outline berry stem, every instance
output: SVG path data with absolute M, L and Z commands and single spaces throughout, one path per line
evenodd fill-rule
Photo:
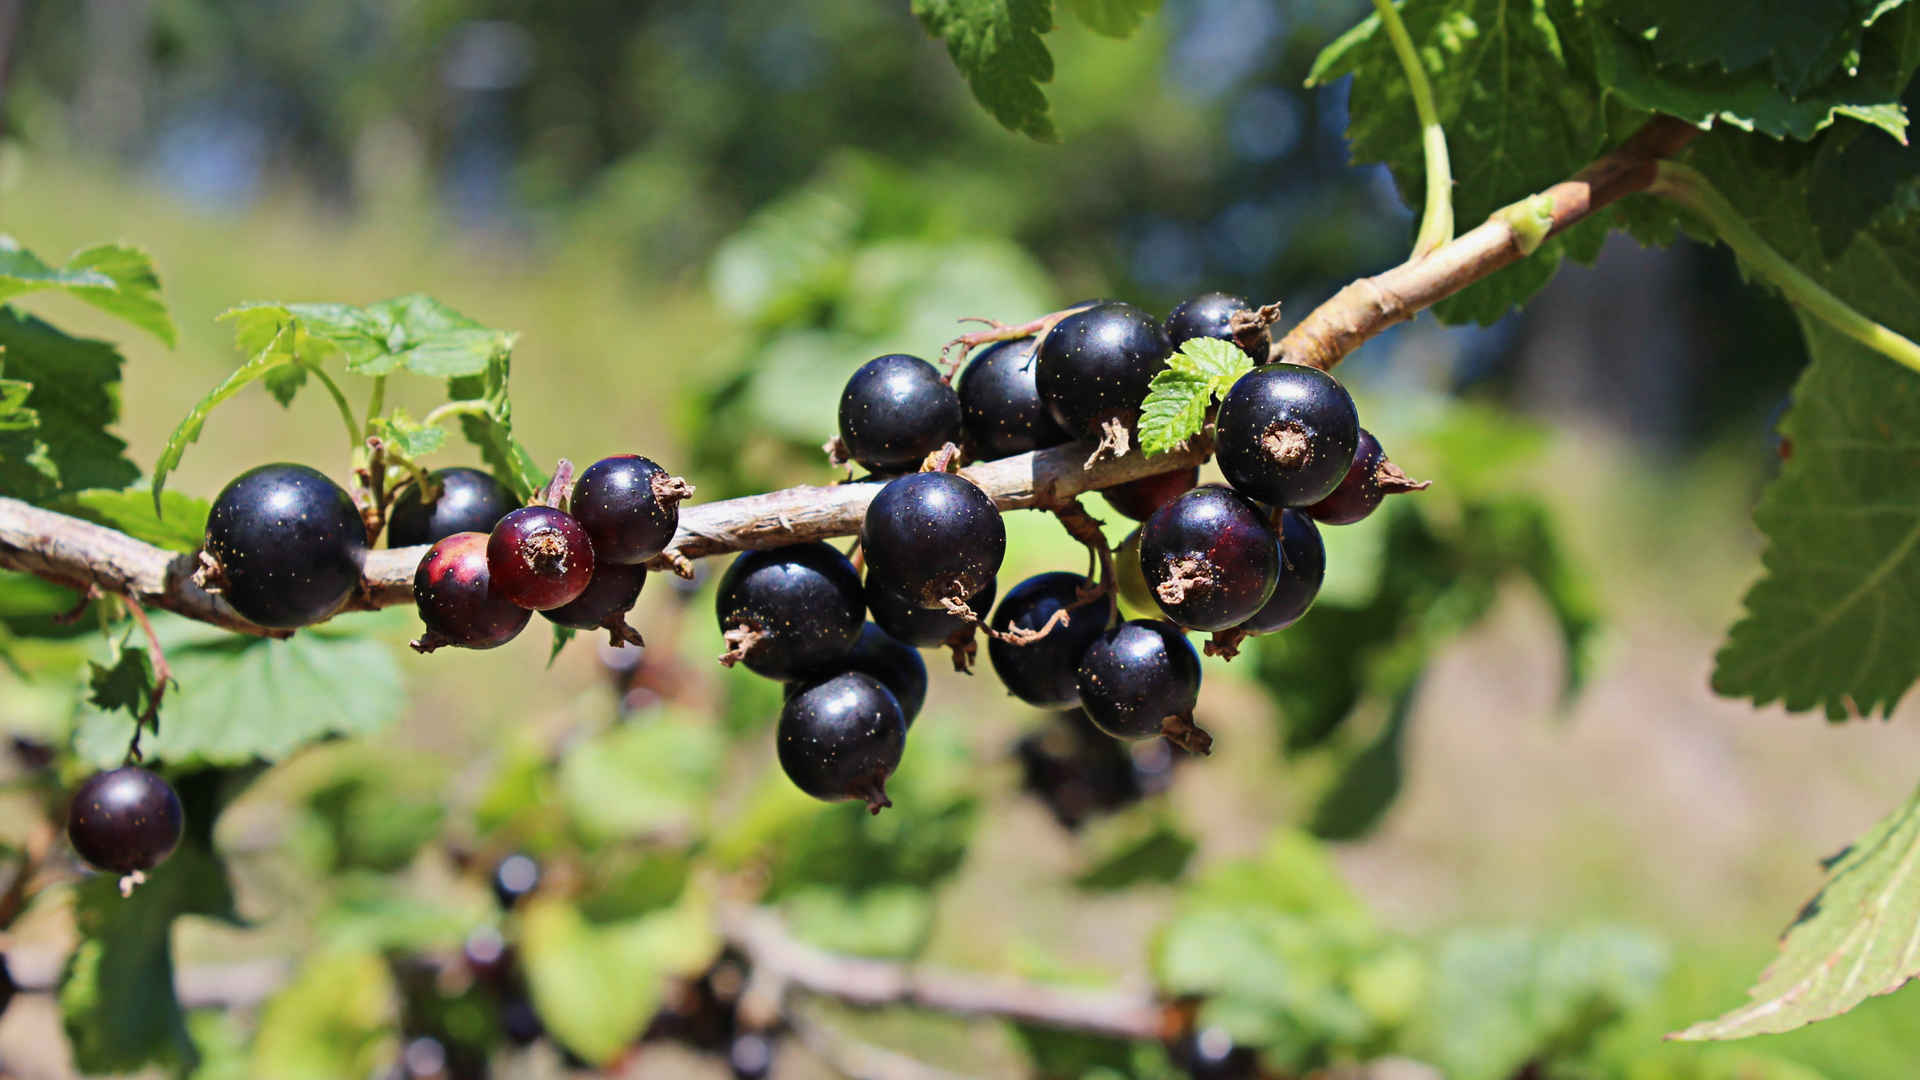
M 144 609 L 132 592 L 128 591 L 121 594 L 128 607 L 130 614 L 140 627 L 146 639 L 154 674 L 154 681 L 143 714 L 137 719 L 127 752 L 126 764 L 136 764 L 142 760 L 140 745 L 142 731 L 150 727 L 158 735 L 158 713 L 162 699 L 169 684 L 176 682 L 154 628 Z
M 1426 179 L 1425 208 L 1411 257 L 1416 261 L 1451 241 L 1454 234 L 1454 219 L 1451 204 L 1452 182 L 1447 144 L 1427 75 L 1393 0 L 1373 0 L 1373 4 L 1405 74 L 1421 130 Z
M 365 433 L 346 397 L 338 385 L 324 369 L 316 365 L 306 365 L 307 370 L 317 378 L 333 400 L 348 432 L 350 444 L 353 448 L 355 465 L 361 464 Z

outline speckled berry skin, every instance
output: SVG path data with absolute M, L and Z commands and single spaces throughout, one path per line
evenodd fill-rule
M 864 593 L 871 620 L 891 636 L 915 648 L 932 648 L 940 646 L 963 634 L 970 636 L 974 627 L 961 617 L 940 610 L 923 608 L 898 595 L 869 574 Z M 968 599 L 968 607 L 980 616 L 990 612 L 995 598 L 997 583 L 991 581 L 988 586 Z
M 1164 718 L 1189 716 L 1197 702 L 1201 679 L 1199 657 L 1178 626 L 1163 620 L 1137 620 L 1121 624 L 1092 642 L 1083 654 L 1076 675 L 1079 698 L 1089 718 L 1105 733 L 1124 739 L 1144 739 L 1162 735 Z
M 1305 508 L 1306 512 L 1319 522 L 1335 525 L 1355 524 L 1371 515 L 1383 503 L 1386 493 L 1380 482 L 1379 468 L 1386 455 L 1377 439 L 1367 430 L 1361 428 L 1352 465 L 1331 494 Z
M 541 615 L 555 624 L 579 630 L 589 630 L 603 627 L 625 615 L 635 605 L 646 581 L 647 571 L 641 565 L 597 564 L 588 587 L 572 601 L 558 608 L 542 611 Z
M 1203 337 L 1235 341 L 1229 323 L 1235 311 L 1252 308 L 1244 297 L 1222 292 L 1208 292 L 1184 300 L 1171 311 L 1162 325 L 1175 351 L 1187 340 Z M 1265 362 L 1269 339 L 1263 330 L 1253 348 L 1241 347 L 1256 362 Z
M 824 801 L 865 800 L 875 814 L 889 803 L 883 785 L 899 763 L 907 730 L 899 701 L 880 681 L 865 673 L 848 671 L 799 687 L 786 700 L 778 725 L 776 738 L 777 756 L 784 772 L 802 792 Z
M 394 503 L 387 520 L 387 544 L 394 548 L 433 543 L 459 532 L 490 532 L 499 519 L 521 504 L 506 487 L 488 473 L 469 467 L 451 467 L 436 470 L 431 474 L 440 486 L 440 495 L 431 503 L 423 503 L 418 486 L 409 484 L 400 494 Z
M 1160 508 L 1198 484 L 1200 472 L 1198 465 L 1190 468 L 1152 475 L 1104 489 L 1101 493 L 1106 502 L 1117 512 L 1135 521 L 1144 521 Z
M 1044 337 L 1039 350 L 1036 385 L 1056 424 L 1076 438 L 1100 438 L 1102 423 L 1115 418 L 1129 421 L 1136 416 L 1154 375 L 1164 368 L 1173 349 L 1158 322 L 1145 312 L 1126 303 L 1106 303 L 1067 315 Z
M 862 672 L 873 677 L 894 694 L 901 708 L 905 726 L 910 729 L 924 704 L 928 686 L 928 673 L 924 662 L 916 650 L 888 633 L 871 621 L 864 625 L 852 651 L 824 669 L 807 672 L 794 681 L 785 684 L 785 696 L 790 698 L 801 687 L 846 671 Z
M 959 476 L 939 471 L 900 476 L 886 484 L 870 503 L 859 534 L 870 574 L 898 595 L 921 607 L 939 609 L 943 598 L 969 598 L 991 585 L 1006 553 L 1005 525 L 992 501 L 979 487 Z
M 640 564 L 659 554 L 670 543 L 678 524 L 678 498 L 661 501 L 655 489 L 656 478 L 667 479 L 667 471 L 648 458 L 636 455 L 617 455 L 598 460 L 581 473 L 574 485 L 569 508 L 591 539 L 596 564 Z
M 810 542 L 741 554 L 729 566 L 719 584 L 716 600 L 717 623 L 722 633 L 745 626 L 758 635 L 742 660 L 755 673 L 782 681 L 835 662 L 852 650 L 866 618 L 860 577 L 846 557 L 826 543 Z
M 490 533 L 487 552 L 493 587 L 517 605 L 532 610 L 547 610 L 564 606 L 584 592 L 592 578 L 596 557 L 585 529 L 572 516 L 552 507 L 535 505 L 519 508 L 504 516 Z
M 153 868 L 165 860 L 181 842 L 185 814 L 177 794 L 166 781 L 144 768 L 127 766 L 89 776 L 74 793 L 69 807 L 67 829 L 70 842 L 83 859 L 100 870 L 124 875 Z
M 299 464 L 280 463 L 257 466 L 231 481 L 216 498 L 207 521 L 204 550 L 218 562 L 220 595 L 241 615 L 260 626 L 275 629 L 296 629 L 328 618 L 358 586 L 367 547 L 365 524 L 348 494 L 320 472 Z
M 1089 581 L 1078 573 L 1050 572 L 1027 578 L 1010 589 L 988 624 L 996 631 L 1023 630 L 1036 631 L 1045 626 L 1057 611 L 1068 608 L 1067 620 L 1039 639 L 1023 645 L 991 638 L 987 647 L 992 668 L 1010 693 L 1028 704 L 1044 708 L 1070 708 L 1079 704 L 1075 673 L 1081 654 L 1110 624 L 1116 611 L 1112 594 L 1076 607 L 1080 592 Z
M 509 642 L 527 625 L 532 612 L 518 606 L 493 587 L 487 558 L 488 534 L 464 531 L 436 542 L 419 562 L 414 579 L 415 608 L 428 632 L 415 647 L 425 652 L 444 644 L 473 649 L 491 649 Z
M 1261 507 L 1222 485 L 1205 485 L 1184 494 L 1155 513 L 1141 528 L 1141 569 L 1163 614 L 1178 625 L 1195 630 L 1223 630 L 1241 623 L 1259 611 L 1275 589 L 1280 567 L 1278 540 Z M 1176 590 L 1168 584 L 1177 579 L 1187 583 Z
M 863 467 L 875 473 L 896 473 L 918 468 L 927 455 L 960 438 L 961 408 L 959 397 L 929 362 L 907 354 L 890 354 L 872 359 L 855 371 L 843 389 L 838 412 L 840 437 L 850 456 Z
M 1356 408 L 1349 393 L 1329 374 L 1305 365 L 1278 363 L 1257 368 L 1238 379 L 1222 399 L 1216 419 L 1216 452 L 1218 465 L 1229 483 L 1245 496 L 1274 506 L 1303 507 L 1326 498 L 1338 487 L 1355 459 L 1360 429 Z
M 1072 439 L 1053 419 L 1038 392 L 1035 338 L 1028 337 L 992 344 L 973 355 L 957 381 L 957 390 L 962 409 L 963 429 L 973 456 L 981 460 L 992 460 L 1063 444 Z
M 1325 548 L 1317 526 L 1307 514 L 1298 510 L 1283 510 L 1280 542 L 1281 568 L 1274 592 L 1262 609 L 1241 625 L 1240 629 L 1254 634 L 1271 633 L 1287 628 L 1308 612 L 1323 582 L 1326 566 Z

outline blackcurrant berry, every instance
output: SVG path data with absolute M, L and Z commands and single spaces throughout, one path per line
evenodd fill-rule
M 989 626 L 999 634 L 1022 631 L 1030 634 L 1045 630 L 1045 634 L 1022 645 L 995 635 L 988 642 L 989 659 L 996 673 L 1010 693 L 1029 704 L 1045 708 L 1064 708 L 1079 704 L 1075 673 L 1081 654 L 1107 627 L 1115 615 L 1112 594 L 1081 604 L 1081 596 L 1093 585 L 1087 578 L 1068 572 L 1050 572 L 1029 577 L 1010 589 L 993 615 Z
M 1167 317 L 1163 326 L 1172 346 L 1176 350 L 1188 339 L 1206 337 L 1235 342 L 1257 363 L 1265 362 L 1269 339 L 1263 328 L 1255 340 L 1244 345 L 1236 341 L 1230 323 L 1231 317 L 1236 311 L 1252 308 L 1245 298 L 1221 292 L 1209 292 L 1192 297 L 1178 304 Z
M 150 870 L 164 861 L 181 842 L 184 824 L 184 810 L 176 792 L 166 781 L 150 771 L 133 765 L 90 775 L 74 793 L 68 812 L 67 834 L 75 850 L 88 863 L 99 870 L 125 875 Z
M 544 1035 L 545 1029 L 538 1013 L 529 1000 L 523 997 L 516 997 L 503 1002 L 499 1015 L 501 1029 L 511 1043 L 519 1047 L 530 1046 Z
M 1130 422 L 1137 414 L 1153 376 L 1164 367 L 1173 348 L 1156 320 L 1136 307 L 1122 303 L 1107 303 L 1076 312 L 1062 319 L 1041 342 L 1037 372 L 1037 387 L 1055 422 L 1076 438 L 1102 438 L 1104 425 L 1115 420 Z
M 510 909 L 538 889 L 542 876 L 542 872 L 538 862 L 531 856 L 524 853 L 516 852 L 504 857 L 495 865 L 490 882 L 495 897 L 501 908 Z
M 1141 562 L 1143 573 L 1162 612 L 1175 623 L 1194 630 L 1220 630 L 1237 625 L 1257 613 L 1273 593 L 1280 570 L 1278 539 L 1261 508 L 1240 494 L 1220 485 L 1205 485 L 1186 493 L 1154 514 L 1142 527 Z
M 785 684 L 785 696 L 789 698 L 803 686 L 845 671 L 856 671 L 872 676 L 894 694 L 901 708 L 905 726 L 910 729 L 924 703 L 928 685 L 926 665 L 915 649 L 895 638 L 870 621 L 863 626 L 853 649 L 847 654 L 824 668 L 806 672 L 794 681 Z
M 558 608 L 542 611 L 543 617 L 561 626 L 579 630 L 607 629 L 614 645 L 630 644 L 643 645 L 640 635 L 627 624 L 625 617 L 637 601 L 646 580 L 647 572 L 643 566 L 608 563 L 596 565 L 587 588 L 573 600 Z
M 230 482 L 216 498 L 206 523 L 205 550 L 214 562 L 206 575 L 236 612 L 260 626 L 276 629 L 296 629 L 328 618 L 358 586 L 367 547 L 365 523 L 347 493 L 320 472 L 302 465 L 281 463 L 255 467 Z
M 1333 492 L 1353 463 L 1360 431 L 1356 408 L 1348 392 L 1329 374 L 1305 365 L 1278 363 L 1257 368 L 1237 380 L 1221 401 L 1216 422 L 1216 452 L 1220 469 L 1234 488 L 1250 498 L 1275 506 L 1302 507 L 1319 501 Z
M 419 562 L 414 579 L 415 608 L 427 630 L 412 646 L 423 653 L 448 645 L 474 649 L 490 649 L 511 641 L 527 624 L 532 613 L 516 605 L 494 588 L 487 558 L 488 535 L 480 532 L 461 532 L 437 541 Z
M 878 473 L 896 473 L 918 468 L 926 456 L 949 442 L 960 440 L 961 406 L 957 392 L 943 380 L 937 368 L 917 357 L 892 353 L 869 361 L 851 375 L 841 395 L 838 414 L 840 437 L 849 455 L 866 469 Z
M 1414 481 L 1388 458 L 1375 437 L 1367 430 L 1361 429 L 1353 463 L 1335 490 L 1323 499 L 1307 507 L 1305 512 L 1320 522 L 1337 525 L 1353 524 L 1366 518 L 1377 509 L 1387 495 L 1422 490 L 1429 486 L 1426 482 Z
M 494 588 L 516 605 L 533 610 L 559 608 L 578 597 L 592 581 L 595 559 L 589 537 L 575 518 L 551 506 L 524 506 L 505 515 L 491 532 L 486 550 Z
M 876 575 L 869 574 L 865 588 L 865 596 L 871 619 L 884 631 L 900 641 L 918 648 L 932 648 L 973 637 L 974 625 L 961 617 L 942 610 L 924 608 L 910 602 L 887 586 Z M 967 599 L 967 606 L 977 614 L 990 611 L 996 594 L 996 582 L 990 581 L 986 587 Z
M 496 985 L 504 983 L 514 965 L 513 949 L 496 926 L 483 925 L 469 932 L 462 946 L 462 957 L 469 972 L 479 981 Z
M 1163 735 L 1178 745 L 1203 753 L 1211 740 L 1192 724 L 1192 711 L 1197 702 L 1201 679 L 1199 657 L 1178 626 L 1163 620 L 1136 620 L 1119 625 L 1094 641 L 1083 654 L 1076 675 L 1080 700 L 1089 718 L 1104 732 L 1122 739 L 1144 739 Z
M 1176 1042 L 1169 1055 L 1175 1064 L 1187 1072 L 1189 1080 L 1254 1080 L 1259 1074 L 1258 1057 L 1252 1048 L 1235 1044 L 1231 1035 L 1222 1028 L 1211 1027 L 1194 1030 Z
M 770 1075 L 774 1054 L 773 1042 L 764 1034 L 759 1032 L 746 1032 L 736 1036 L 728 1050 L 728 1060 L 733 1080 L 763 1080 Z
M 1187 469 L 1176 470 L 1144 477 L 1102 490 L 1101 495 L 1115 511 L 1136 521 L 1144 521 L 1160 508 L 1198 484 L 1200 471 L 1198 465 Z
M 991 585 L 1005 555 L 1005 527 L 992 500 L 973 483 L 957 475 L 941 472 L 920 472 L 889 481 L 869 504 L 859 535 L 869 570 L 899 595 L 921 607 L 938 609 L 948 600 L 961 602 Z
M 1307 514 L 1298 510 L 1283 510 L 1280 543 L 1281 569 L 1274 592 L 1260 611 L 1240 625 L 1240 629 L 1255 634 L 1278 631 L 1291 625 L 1307 612 L 1316 597 L 1324 578 L 1326 562 L 1325 549 L 1317 527 Z
M 992 460 L 1070 442 L 1070 437 L 1053 419 L 1038 393 L 1035 339 L 1029 337 L 995 343 L 973 356 L 958 379 L 957 390 L 962 409 L 963 427 L 973 453 L 979 460 Z
M 589 535 L 597 564 L 639 564 L 661 553 L 671 541 L 678 524 L 678 504 L 693 492 L 691 486 L 649 459 L 636 455 L 620 455 L 600 459 L 581 473 L 574 486 L 569 509 Z
M 811 542 L 744 553 L 734 560 L 721 579 L 716 600 L 717 621 L 731 648 L 721 659 L 728 664 L 743 661 L 750 670 L 767 677 L 784 680 L 837 661 L 853 648 L 866 617 L 859 574 L 843 554 L 823 542 Z
M 786 701 L 777 729 L 777 755 L 784 772 L 804 793 L 825 801 L 864 799 L 873 813 L 891 805 L 883 784 L 898 765 L 904 745 L 905 724 L 900 704 L 890 690 L 872 676 L 859 672 L 845 672 L 798 688 Z
M 395 548 L 433 543 L 459 532 L 489 533 L 501 517 L 521 504 L 507 487 L 486 472 L 468 467 L 453 467 L 436 470 L 430 475 L 439 486 L 439 495 L 431 502 L 423 502 L 418 485 L 408 485 L 398 496 L 387 518 L 388 545 Z

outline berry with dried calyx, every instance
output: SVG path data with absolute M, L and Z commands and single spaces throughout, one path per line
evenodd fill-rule
M 730 648 L 721 658 L 725 665 L 742 662 L 753 672 L 782 681 L 835 662 L 852 650 L 866 617 L 860 576 L 845 556 L 824 542 L 810 542 L 744 553 L 731 563 L 720 582 L 716 599 L 716 620 Z
M 1136 417 L 1154 376 L 1165 367 L 1173 348 L 1156 320 L 1142 310 L 1125 303 L 1103 303 L 1065 316 L 1041 341 L 1037 371 L 1037 387 L 1056 423 L 1076 438 L 1108 440 L 1116 424 L 1123 433 Z
M 1200 336 L 1229 341 L 1239 345 L 1256 363 L 1265 362 L 1269 341 L 1265 328 L 1248 334 L 1249 340 L 1244 343 L 1235 338 L 1231 317 L 1238 311 L 1252 309 L 1246 298 L 1222 292 L 1208 292 L 1184 300 L 1171 311 L 1162 325 L 1175 351 L 1186 341 Z
M 347 493 L 318 471 L 302 465 L 283 463 L 257 466 L 231 481 L 214 501 L 206 523 L 204 578 L 239 614 L 258 625 L 272 629 L 295 629 L 327 619 L 358 587 L 368 546 L 365 521 Z
M 1120 739 L 1142 739 L 1162 736 L 1192 753 L 1208 753 L 1212 738 L 1192 723 L 1192 712 L 1197 702 L 1201 679 L 1199 657 L 1178 626 L 1163 620 L 1136 620 L 1121 624 L 1090 643 L 1082 657 L 1076 673 L 1079 698 L 1089 718 L 1103 731 Z
M 615 455 L 597 461 L 580 474 L 573 487 L 569 508 L 591 540 L 596 564 L 640 564 L 661 553 L 671 541 L 678 526 L 678 504 L 693 493 L 693 487 L 644 456 Z
M 1083 650 L 1107 628 L 1116 612 L 1111 592 L 1090 600 L 1086 596 L 1097 588 L 1088 578 L 1069 572 L 1050 572 L 1029 577 L 1010 589 L 992 616 L 988 651 L 991 665 L 1010 693 L 1029 704 L 1045 708 L 1062 708 L 1079 704 L 1075 670 Z
M 527 625 L 532 613 L 514 603 L 494 587 L 487 554 L 488 534 L 464 531 L 437 541 L 417 565 L 413 588 L 416 610 L 427 630 L 411 646 L 422 654 L 447 645 L 473 649 L 493 649 L 513 639 Z
M 1340 525 L 1358 523 L 1375 511 L 1387 495 L 1422 490 L 1430 486 L 1429 482 L 1414 481 L 1388 459 L 1376 438 L 1367 429 L 1361 429 L 1353 463 L 1333 493 L 1305 508 L 1305 512 L 1322 523 Z
M 898 473 L 918 468 L 927 455 L 960 438 L 962 412 L 959 396 L 932 365 L 920 358 L 904 354 L 889 354 L 866 362 L 848 380 L 839 403 L 839 439 L 849 457 L 874 473 Z
M 643 566 L 608 563 L 596 565 L 588 586 L 574 599 L 561 607 L 542 611 L 542 616 L 555 624 L 577 630 L 606 629 L 610 636 L 610 643 L 617 647 L 626 645 L 645 646 L 641 636 L 626 620 L 627 614 L 635 604 L 646 581 L 647 571 Z
M 1029 337 L 995 343 L 972 357 L 956 383 L 963 416 L 963 430 L 972 453 L 980 460 L 992 460 L 1066 443 L 1072 438 L 1056 423 L 1038 393 L 1035 338 Z
M 486 550 L 494 588 L 512 602 L 529 610 L 546 610 L 561 607 L 581 595 L 593 579 L 595 557 L 589 536 L 574 517 L 551 506 L 537 505 L 518 508 L 503 517 L 491 532 Z
M 788 696 L 779 721 L 776 739 L 777 755 L 783 771 L 804 793 L 825 801 L 864 800 L 873 814 L 890 805 L 884 785 L 899 763 L 907 730 L 898 699 L 879 681 L 866 673 L 849 671 L 803 685 Z
M 1238 379 L 1222 399 L 1216 419 L 1216 455 L 1221 471 L 1237 492 L 1272 506 L 1303 507 L 1324 499 L 1336 489 L 1354 461 L 1361 429 L 1352 398 L 1340 383 L 1322 370 L 1297 364 L 1279 363 L 1257 368 Z
M 994 503 L 981 489 L 961 476 L 942 472 L 923 472 L 900 477 L 888 482 L 869 504 L 859 536 L 870 573 L 893 593 L 922 608 L 939 609 L 962 603 L 990 585 L 1005 556 L 1006 530 Z
M 1273 593 L 1280 571 L 1279 542 L 1262 509 L 1237 492 L 1220 485 L 1206 485 L 1189 491 L 1154 514 L 1141 528 L 1141 569 L 1163 614 L 1178 625 L 1195 630 L 1223 630 L 1243 622 L 1260 610 Z
M 164 862 L 179 845 L 184 829 L 184 812 L 178 795 L 164 779 L 146 769 L 131 765 L 91 775 L 76 789 L 68 809 L 67 834 L 76 852 L 96 869 L 142 880 L 140 875 Z

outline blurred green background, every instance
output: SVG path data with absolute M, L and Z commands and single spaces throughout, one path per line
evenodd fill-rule
M 151 250 L 182 335 L 170 352 L 60 298 L 27 305 L 71 329 L 115 338 L 127 352 L 123 434 L 148 464 L 179 417 L 238 361 L 215 315 L 241 300 L 369 301 L 424 290 L 484 323 L 520 332 L 513 383 L 517 433 L 543 462 L 640 451 L 689 476 L 705 500 L 833 476 L 819 453 L 844 374 L 879 352 L 936 353 L 963 315 L 1023 319 L 1086 295 L 1120 296 L 1155 311 L 1208 288 L 1283 301 L 1289 322 L 1342 282 L 1398 260 L 1412 220 L 1385 174 L 1344 164 L 1344 88 L 1299 90 L 1308 62 L 1365 4 L 1175 0 L 1126 43 L 1064 25 L 1052 36 L 1060 144 L 1036 145 L 996 128 L 902 4 L 735 4 L 172 0 L 0 1 L 0 229 L 47 257 L 117 238 Z M 1484 614 L 1423 653 L 1404 721 L 1398 797 L 1374 831 L 1331 849 L 1345 876 L 1390 928 L 1421 934 L 1462 926 L 1634 924 L 1672 950 L 1664 988 L 1607 1036 L 1617 1058 L 1664 1062 L 1659 1077 L 1753 1049 L 1837 1078 L 1908 1076 L 1920 998 L 1877 1000 L 1839 1021 L 1732 1051 L 1656 1047 L 1658 1034 L 1734 1005 L 1829 855 L 1904 796 L 1920 738 L 1909 724 L 1835 726 L 1713 698 L 1705 685 L 1712 654 L 1758 561 L 1746 510 L 1776 459 L 1770 427 L 1802 354 L 1784 307 L 1742 285 L 1722 251 L 1644 252 L 1621 241 L 1593 268 L 1570 268 L 1534 306 L 1489 328 L 1443 329 L 1427 319 L 1386 334 L 1341 367 L 1371 427 L 1410 473 L 1441 480 L 1425 511 L 1443 530 L 1477 492 L 1537 498 L 1601 627 L 1584 688 L 1563 704 L 1564 644 L 1552 610 L 1519 574 L 1499 579 Z M 709 662 L 722 648 L 705 600 L 656 579 L 633 619 L 649 637 L 644 677 L 609 670 L 594 642 L 578 640 L 548 669 L 546 636 L 532 632 L 499 654 L 404 657 L 412 704 L 380 745 L 421 767 L 412 782 L 459 817 L 513 753 L 599 729 L 666 696 L 691 716 L 764 727 L 778 699 Z M 938 901 L 926 956 L 953 965 L 1016 969 L 1039 950 L 1075 971 L 1137 979 L 1173 892 L 1158 886 L 1087 898 L 1064 881 L 1093 856 L 1020 788 L 1008 748 L 1045 717 L 1005 701 L 990 674 L 956 678 L 930 653 L 934 685 L 925 717 L 988 763 L 982 827 Z M 1209 665 L 1201 718 L 1219 742 L 1145 812 L 1173 811 L 1198 840 L 1197 868 L 1261 851 L 1276 826 L 1306 821 L 1336 775 L 1389 721 L 1370 697 L 1325 752 L 1281 757 L 1282 722 L 1254 657 Z M 318 398 L 284 411 L 252 391 L 217 414 L 171 484 L 206 497 L 244 467 L 275 458 L 346 470 L 337 420 Z M 252 932 L 188 928 L 182 960 L 298 947 L 301 901 L 261 871 L 245 882 Z M 45 998 L 17 1003 L 0 1022 L 0 1060 L 26 1077 L 64 1075 Z M 1386 544 L 1387 517 L 1329 534 L 1331 599 L 1366 600 Z M 878 1034 L 987 1076 L 1013 1068 L 1008 1044 L 881 1025 Z M 1082 560 L 1050 522 L 1017 513 L 1003 583 Z M 230 848 L 268 852 L 287 841 L 271 783 L 225 826 Z M 33 688 L 0 681 L 10 726 L 50 724 Z M 753 777 L 772 767 L 769 741 L 748 741 L 734 769 Z M 42 943 L 70 934 L 53 910 L 21 930 Z M 447 882 L 448 904 L 471 903 L 473 883 Z

